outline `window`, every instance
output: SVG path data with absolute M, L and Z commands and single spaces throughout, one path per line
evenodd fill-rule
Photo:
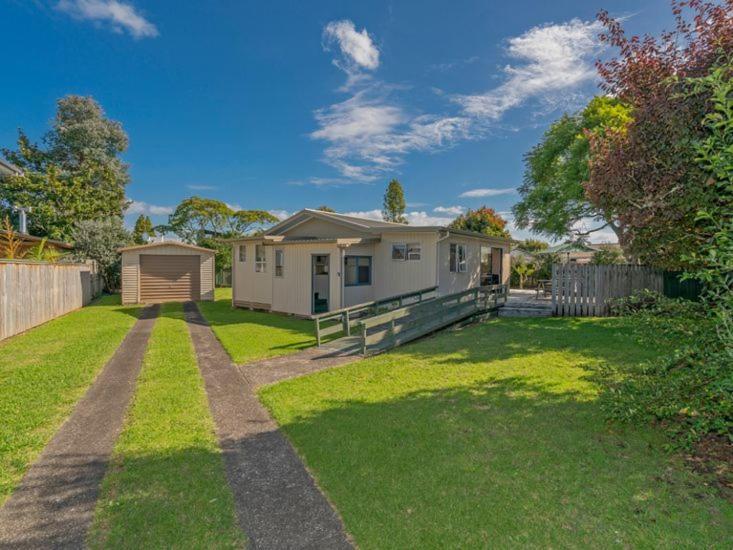
M 255 246 L 255 272 L 266 272 L 266 253 L 264 245 L 259 245 L 259 244 Z
M 392 259 L 395 260 L 402 261 L 406 260 L 407 248 L 405 244 L 392 244 Z
M 239 262 L 245 262 L 246 260 L 246 245 L 242 245 L 244 244 L 238 246 L 238 252 Z
M 280 249 L 275 250 L 275 277 L 283 277 L 284 271 L 284 251 Z
M 345 286 L 366 286 L 371 284 L 371 266 L 372 258 L 369 256 L 345 256 Z
M 450 243 L 450 272 L 467 272 L 466 250 L 466 246 L 462 244 Z
M 421 243 L 407 243 L 407 260 L 421 260 Z

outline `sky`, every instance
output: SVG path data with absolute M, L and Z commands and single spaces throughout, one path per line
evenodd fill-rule
M 15 147 L 18 127 L 37 140 L 47 131 L 58 99 L 70 93 L 95 97 L 109 117 L 121 122 L 131 141 L 124 158 L 130 168 L 128 225 L 142 212 L 160 224 L 182 199 L 194 195 L 219 199 L 237 208 L 268 210 L 282 217 L 306 207 L 326 205 L 345 213 L 378 217 L 388 180 L 396 177 L 405 188 L 408 221 L 414 224 L 445 224 L 468 208 L 490 206 L 506 217 L 514 238 L 533 236 L 513 226 L 510 212 L 523 178 L 523 155 L 538 142 L 553 120 L 584 105 L 599 90 L 594 62 L 614 54 L 600 44 L 595 16 L 601 8 L 622 19 L 629 34 L 657 33 L 673 24 L 668 0 L 442 1 L 286 1 L 0 0 L 0 47 L 5 54 L 0 69 L 0 147 Z M 615 241 L 611 231 L 593 233 L 593 242 Z M 585 229 L 593 227 L 592 219 L 582 221 Z

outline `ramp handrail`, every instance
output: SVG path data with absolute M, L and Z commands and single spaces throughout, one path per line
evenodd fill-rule
M 420 303 L 430 299 L 434 299 L 437 294 L 437 286 L 426 288 L 348 307 L 337 310 L 316 315 L 311 317 L 315 322 L 317 345 L 321 346 L 324 337 L 343 332 L 343 336 L 350 336 L 352 328 L 356 326 L 361 319 L 378 313 L 382 311 L 390 311 L 411 303 Z
M 497 309 L 501 300 L 506 303 L 509 286 L 500 284 L 477 287 L 424 302 L 410 305 L 364 319 L 358 323 L 361 341 L 361 350 L 364 355 L 371 351 L 382 351 L 399 345 L 478 314 Z

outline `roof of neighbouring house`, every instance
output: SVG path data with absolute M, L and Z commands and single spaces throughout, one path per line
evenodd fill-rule
M 148 244 L 123 247 L 116 249 L 120 252 L 142 250 L 166 246 L 171 246 L 185 248 L 198 251 L 215 253 L 216 250 L 211 249 L 177 241 L 164 241 L 162 242 L 157 242 Z
M 573 242 L 568 242 L 553 246 L 541 251 L 537 252 L 537 254 L 549 254 L 583 252 L 595 252 L 599 249 L 578 241 Z
M 0 159 L 0 174 L 11 174 L 20 175 L 24 172 L 20 168 L 9 162 L 1 158 Z
M 31 242 L 35 243 L 43 241 L 45 238 L 47 245 L 52 245 L 58 248 L 69 249 L 73 249 L 74 247 L 72 244 L 61 241 L 35 236 L 28 234 L 15 231 L 13 232 L 17 238 L 25 242 Z M 9 231 L 5 230 L 0 230 L 0 235 L 7 235 Z

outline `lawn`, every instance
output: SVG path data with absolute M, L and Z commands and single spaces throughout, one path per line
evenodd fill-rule
M 0 506 L 11 493 L 28 468 L 71 412 L 76 403 L 114 352 L 137 319 L 138 307 L 120 307 L 119 296 L 106 296 L 89 306 L 56 319 L 0 343 L 0 449 Z
M 199 309 L 211 326 L 214 332 L 235 363 L 240 364 L 296 352 L 316 345 L 313 322 L 285 315 L 235 308 L 231 304 L 231 288 L 218 288 L 216 292 L 216 302 L 199 302 Z
M 226 480 L 223 462 L 215 435 L 202 380 L 180 304 L 165 304 L 154 328 L 138 382 L 138 386 L 120 438 L 116 445 L 111 466 L 104 481 L 89 542 L 94 548 L 227 548 L 244 546 L 244 538 L 236 523 L 233 499 Z
M 260 395 L 340 513 L 361 548 L 526 547 L 636 547 L 653 548 L 730 547 L 733 534 L 733 509 L 699 477 L 684 468 L 678 458 L 663 452 L 664 441 L 659 430 L 644 426 L 608 426 L 599 407 L 598 367 L 605 364 L 622 368 L 651 357 L 656 351 L 635 341 L 624 319 L 502 319 L 429 338 L 367 360 L 263 388 Z

